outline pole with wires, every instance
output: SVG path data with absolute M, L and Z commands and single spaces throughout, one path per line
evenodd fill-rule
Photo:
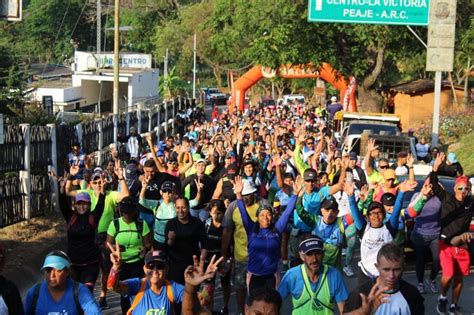
M 113 112 L 114 134 L 114 143 L 118 144 L 117 143 L 118 135 L 118 125 L 119 103 L 119 52 L 120 48 L 119 35 L 119 30 L 120 16 L 119 18 L 120 10 L 120 0 L 115 0 L 115 4 L 114 7 L 115 11 L 114 26 L 114 77 L 113 88 Z

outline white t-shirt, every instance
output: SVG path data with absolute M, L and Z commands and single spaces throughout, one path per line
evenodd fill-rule
M 390 294 L 389 298 L 389 302 L 381 304 L 377 309 L 374 315 L 382 315 L 401 314 L 410 315 L 411 313 L 409 306 L 405 298 L 402 293 L 399 291 L 393 294 Z
M 384 244 L 392 242 L 393 238 L 388 228 L 384 225 L 379 228 L 375 228 L 371 227 L 369 223 L 367 223 L 361 242 L 360 251 L 361 249 L 361 260 L 358 265 L 361 266 L 363 273 L 372 278 L 379 276 L 379 273 L 375 266 L 377 259 L 377 254 L 380 249 Z

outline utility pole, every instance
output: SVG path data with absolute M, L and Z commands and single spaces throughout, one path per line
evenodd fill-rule
M 164 58 L 164 70 L 163 72 L 165 80 L 168 76 L 168 49 L 167 47 L 166 52 Z
M 100 54 L 101 50 L 101 0 L 97 0 L 96 15 L 97 13 L 97 31 L 96 38 L 97 36 L 96 45 L 96 50 L 97 54 Z
M 195 99 L 196 99 L 196 60 L 197 50 L 196 52 L 197 39 L 196 34 L 194 34 L 193 57 L 193 91 L 192 98 Z
M 120 47 L 119 34 L 119 30 L 120 16 L 119 18 L 120 10 L 120 0 L 115 0 L 115 6 L 114 29 L 114 72 L 113 95 L 113 111 L 114 133 L 114 143 L 117 143 L 118 133 L 118 125 L 119 103 L 119 53 Z

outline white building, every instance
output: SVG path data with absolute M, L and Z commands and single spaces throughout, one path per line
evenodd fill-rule
M 53 112 L 97 108 L 101 112 L 111 111 L 113 92 L 113 67 L 114 57 L 113 53 L 104 53 L 98 54 L 91 52 L 82 52 L 76 51 L 71 69 L 73 73 L 71 78 L 62 78 L 58 80 L 41 81 L 39 86 L 31 92 L 31 98 L 42 103 L 44 96 L 51 96 L 53 101 Z M 132 53 L 121 53 L 119 62 L 120 66 L 119 79 L 119 99 L 121 111 L 138 102 L 157 101 L 158 95 L 159 69 L 152 69 L 152 58 L 150 54 Z

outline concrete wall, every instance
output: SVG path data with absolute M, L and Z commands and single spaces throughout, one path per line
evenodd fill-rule
M 422 94 L 409 94 L 397 93 L 394 98 L 395 108 L 395 114 L 400 114 L 403 132 L 416 125 L 423 123 L 430 123 L 432 120 L 434 100 L 434 91 Z M 440 108 L 441 112 L 451 111 L 455 110 L 453 103 L 452 93 L 451 89 L 443 89 L 441 92 L 441 104 Z M 462 99 L 462 91 L 457 91 L 458 102 L 461 103 Z

